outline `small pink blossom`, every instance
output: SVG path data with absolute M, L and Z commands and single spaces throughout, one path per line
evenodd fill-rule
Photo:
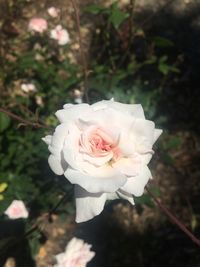
M 67 44 L 70 40 L 69 36 L 68 31 L 61 26 L 62 25 L 57 25 L 52 31 L 51 29 L 50 37 L 53 39 L 57 40 L 57 41 L 59 45 L 63 45 Z
M 32 18 L 29 22 L 28 29 L 29 27 L 29 30 L 41 33 L 45 31 L 46 29 L 47 31 L 48 24 L 46 20 L 42 18 Z
M 23 201 L 18 200 L 14 200 L 6 210 L 4 213 L 11 219 L 27 218 L 28 216 L 28 212 L 23 202 Z
M 48 8 L 47 11 L 50 16 L 54 18 L 58 17 L 59 13 L 60 13 L 60 9 L 58 8 L 56 8 L 52 6 L 53 7 Z
M 95 256 L 95 252 L 91 251 L 91 245 L 90 245 L 86 243 L 82 240 L 74 237 L 71 240 L 68 244 L 66 248 L 64 253 L 61 253 L 57 255 L 56 256 L 57 264 L 53 266 L 55 267 L 85 267 L 90 260 Z
M 25 93 L 36 92 L 37 90 L 37 89 L 34 84 L 30 83 L 24 84 L 26 83 L 22 84 L 21 85 L 22 92 L 23 90 Z

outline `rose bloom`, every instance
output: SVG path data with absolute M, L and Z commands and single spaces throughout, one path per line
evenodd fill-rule
M 71 183 L 75 185 L 76 211 L 76 221 L 81 222 L 86 221 L 101 213 L 104 207 L 106 200 L 110 199 L 121 198 L 127 199 L 130 203 L 134 204 L 133 195 L 137 197 L 143 194 L 144 188 L 151 176 L 150 170 L 147 166 L 153 154 L 152 146 L 162 132 L 162 130 L 156 129 L 153 121 L 146 120 L 144 114 L 142 106 L 138 104 L 123 104 L 112 100 L 106 101 L 104 100 L 91 105 L 83 103 L 75 105 L 69 104 L 64 105 L 64 109 L 58 110 L 56 115 L 60 122 L 53 134 L 42 139 L 48 144 L 48 148 L 51 153 L 48 160 L 51 169 L 58 175 L 64 175 Z
M 95 253 L 92 251 L 90 251 L 91 247 L 92 246 L 84 242 L 84 241 L 80 239 L 74 238 L 68 243 L 64 253 L 61 253 L 57 255 L 56 256 L 57 264 L 53 266 L 56 267 L 85 267 L 90 260 L 94 257 Z
M 24 91 L 26 93 L 36 92 L 37 90 L 34 84 L 30 83 L 26 84 L 21 84 L 21 88 L 23 92 Z
M 58 17 L 59 13 L 60 13 L 60 9 L 56 8 L 52 6 L 53 7 L 48 8 L 47 11 L 50 16 L 54 18 Z
M 47 30 L 48 25 L 46 20 L 42 18 L 32 18 L 29 22 L 28 29 L 29 27 L 29 30 L 41 33 L 45 31 L 46 30 Z
M 4 213 L 11 219 L 27 218 L 28 216 L 28 212 L 23 202 L 23 201 L 18 200 L 14 200 L 6 210 Z
M 61 25 L 57 25 L 52 31 L 51 29 L 50 37 L 53 39 L 57 40 L 58 44 L 61 45 L 65 45 L 70 41 L 68 31 L 66 29 L 62 28 L 62 26 Z

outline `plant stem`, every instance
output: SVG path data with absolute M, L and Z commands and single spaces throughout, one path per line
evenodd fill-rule
M 35 122 L 29 121 L 13 113 L 6 109 L 2 108 L 0 108 L 0 112 L 1 112 L 7 115 L 15 120 L 20 122 L 26 126 L 31 126 L 37 128 L 49 128 L 45 123 L 36 121 Z
M 170 210 L 163 205 L 161 201 L 159 201 L 156 197 L 148 188 L 149 187 L 145 187 L 146 190 L 151 197 L 161 210 L 168 216 L 170 220 L 178 226 L 190 239 L 200 247 L 200 240 L 196 237 L 194 236 L 192 232 L 188 230 L 184 224 L 173 214 L 172 214 Z
M 76 22 L 76 25 L 78 34 L 78 38 L 80 50 L 81 59 L 82 63 L 82 66 L 84 78 L 84 95 L 86 99 L 86 102 L 89 103 L 88 90 L 88 76 L 87 63 L 83 48 L 83 44 L 82 39 L 80 27 L 80 18 L 79 11 L 76 0 L 71 0 L 72 5 L 74 10 Z

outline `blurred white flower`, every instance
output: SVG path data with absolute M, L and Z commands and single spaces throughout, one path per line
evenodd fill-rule
M 36 92 L 37 90 L 37 89 L 34 84 L 30 83 L 24 84 L 26 83 L 22 84 L 21 85 L 22 92 L 23 90 L 25 93 Z
M 27 218 L 28 216 L 28 212 L 23 202 L 23 201 L 18 200 L 14 200 L 6 210 L 4 213 L 11 219 Z
M 83 94 L 79 89 L 75 89 L 74 92 L 74 102 L 78 104 L 79 104 L 83 103 L 83 99 L 82 98 Z
M 48 8 L 47 11 L 50 16 L 54 18 L 58 17 L 59 13 L 60 13 L 60 9 L 52 6 L 53 7 Z
M 53 39 L 57 40 L 57 41 L 59 45 L 63 45 L 67 44 L 70 40 L 69 36 L 68 31 L 61 26 L 62 25 L 57 25 L 52 31 L 51 29 L 50 37 Z
M 36 102 L 38 106 L 44 106 L 44 104 L 43 100 L 41 96 L 36 95 L 35 100 L 36 98 Z
M 46 20 L 42 18 L 32 18 L 29 22 L 28 29 L 29 27 L 29 30 L 41 33 L 45 31 L 46 29 L 47 31 L 48 24 Z
M 91 245 L 90 245 L 86 243 L 81 239 L 80 239 L 73 237 L 66 247 L 66 248 L 64 252 L 57 255 L 56 256 L 57 264 L 53 266 L 56 267 L 85 267 L 90 260 L 95 256 L 95 252 L 91 251 Z

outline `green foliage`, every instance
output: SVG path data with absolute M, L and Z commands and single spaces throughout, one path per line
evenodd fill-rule
M 129 16 L 129 14 L 121 11 L 118 7 L 117 2 L 115 3 L 111 6 L 111 11 L 109 15 L 109 20 L 113 25 L 116 29 L 118 29 L 120 25 L 121 25 L 123 21 L 127 19 Z
M 170 47 L 174 46 L 174 44 L 171 40 L 158 36 L 154 37 L 152 39 L 154 43 L 157 47 Z
M 8 116 L 1 112 L 0 113 L 0 133 L 1 133 L 9 127 L 11 119 L 10 121 L 10 118 Z
M 107 9 L 102 6 L 97 4 L 93 4 L 88 6 L 85 8 L 85 10 L 86 12 L 96 15 L 102 12 L 106 12 L 107 14 L 106 10 Z
M 107 15 L 108 20 L 117 30 L 121 24 L 129 17 L 129 14 L 119 9 L 118 4 L 119 3 L 115 2 L 108 8 L 106 8 L 102 6 L 97 4 L 89 5 L 85 10 L 90 13 L 96 15 L 101 13 Z

